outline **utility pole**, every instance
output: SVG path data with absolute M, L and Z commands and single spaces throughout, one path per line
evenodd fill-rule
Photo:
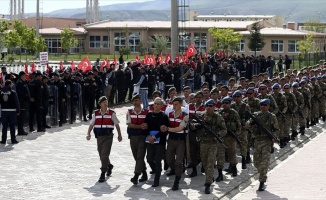
M 36 38 L 39 39 L 39 35 L 40 21 L 40 11 L 39 13 L 40 7 L 39 9 L 40 5 L 39 7 L 40 3 L 40 0 L 37 0 L 36 9 Z M 39 52 L 36 51 L 36 59 L 39 59 Z
M 178 14 L 178 0 L 171 0 L 171 59 L 174 60 L 177 54 L 178 50 Z

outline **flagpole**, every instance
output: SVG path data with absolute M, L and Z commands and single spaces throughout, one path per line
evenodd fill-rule
M 176 56 L 178 52 L 178 0 L 171 0 L 171 59 L 173 60 Z

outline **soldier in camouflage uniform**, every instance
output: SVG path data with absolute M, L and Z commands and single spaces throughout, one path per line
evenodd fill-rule
M 255 98 L 255 88 L 251 87 L 249 87 L 246 92 L 246 95 L 247 97 L 243 99 L 244 103 L 245 103 L 249 106 L 252 113 L 260 111 L 260 100 L 257 98 Z M 252 134 L 250 133 L 248 133 L 248 146 L 246 159 L 246 163 L 248 164 L 251 162 L 250 155 L 250 146 L 252 146 L 254 138 Z
M 305 105 L 304 98 L 301 92 L 298 91 L 299 84 L 296 82 L 295 81 L 292 85 L 293 94 L 295 95 L 297 102 L 298 108 L 296 113 L 294 113 L 292 122 L 291 127 L 292 131 L 291 140 L 294 140 L 297 135 L 298 135 L 297 128 L 298 124 L 300 124 L 299 129 L 301 134 L 303 132 L 304 134 L 305 126 L 305 122 L 306 124 L 305 118 L 303 112 L 304 114 Z
M 250 120 L 248 124 L 251 124 L 253 128 L 253 132 L 255 136 L 254 155 L 254 165 L 259 173 L 259 179 L 260 183 L 258 191 L 264 191 L 266 187 L 265 183 L 267 179 L 267 174 L 270 161 L 271 150 L 270 146 L 273 144 L 273 140 L 269 137 L 267 133 L 255 126 L 255 121 Z M 261 107 L 261 111 L 254 113 L 257 119 L 265 128 L 276 135 L 278 135 L 279 129 L 278 122 L 275 115 L 268 111 L 270 104 L 270 99 L 263 99 L 260 103 Z
M 277 114 L 279 110 L 275 100 L 273 96 L 269 94 L 268 95 L 267 86 L 263 84 L 262 83 L 259 87 L 259 92 L 260 94 L 256 97 L 260 100 L 265 99 L 265 98 L 270 99 L 271 103 L 269 109 L 271 110 L 268 110 L 274 114 Z
M 302 113 L 305 119 L 305 121 L 300 123 L 300 121 L 299 120 L 299 124 L 301 128 L 306 127 L 304 128 L 309 128 L 309 114 L 311 107 L 311 95 L 310 90 L 307 86 L 306 88 L 307 82 L 305 79 L 302 79 L 300 82 L 300 89 L 299 87 L 298 91 L 301 92 L 304 98 L 304 101 L 305 105 L 303 109 L 302 108 Z M 304 135 L 304 129 L 302 130 L 300 130 L 301 135 Z
M 233 98 L 234 102 L 231 104 L 231 108 L 232 108 L 237 111 L 240 117 L 241 126 L 241 132 L 239 132 L 238 137 L 242 144 L 242 146 L 240 146 L 240 151 L 242 158 L 242 169 L 247 169 L 246 163 L 246 159 L 248 147 L 248 131 L 245 127 L 245 123 L 249 120 L 248 116 L 245 115 L 245 111 L 251 112 L 250 111 L 250 107 L 242 101 L 242 95 L 240 91 L 238 90 L 233 93 Z
M 312 97 L 312 103 L 311 120 L 313 125 L 317 125 L 315 124 L 319 123 L 319 112 L 320 108 L 319 104 L 321 103 L 322 91 L 317 81 L 317 76 L 316 78 L 315 76 L 311 78 L 311 87 L 312 85 L 314 95 Z
M 214 176 L 214 167 L 216 155 L 219 149 L 224 148 L 222 144 L 216 141 L 214 137 L 208 133 L 205 132 L 202 128 L 200 124 L 196 123 L 191 123 L 190 128 L 197 131 L 198 136 L 200 140 L 200 155 L 205 171 L 206 176 L 205 189 L 205 194 L 210 194 L 210 186 L 214 179 L 213 174 Z M 220 114 L 214 112 L 215 106 L 215 101 L 212 99 L 210 99 L 205 102 L 206 112 L 199 118 L 202 118 L 208 127 L 209 127 L 216 133 L 223 137 L 227 134 L 227 131 L 224 119 Z M 219 168 L 219 176 L 222 175 L 222 168 Z
M 320 105 L 320 115 L 325 123 L 326 117 L 326 83 L 322 81 L 325 79 L 326 81 L 326 75 L 322 75 L 324 76 L 320 76 L 316 79 L 318 80 L 318 84 L 319 84 L 322 91 L 322 95 L 320 99 L 321 100 Z
M 301 78 L 304 79 L 307 81 L 306 87 L 309 89 L 311 96 L 311 106 L 309 110 L 308 111 L 308 119 L 310 123 L 310 126 L 314 126 L 314 124 L 315 126 L 314 121 L 312 117 L 313 103 L 313 96 L 315 95 L 314 92 L 312 85 L 309 83 L 308 82 L 307 78 L 305 77 Z
M 287 137 L 289 134 L 285 128 L 285 123 L 290 123 L 290 122 L 285 116 L 286 113 L 288 108 L 287 105 L 286 99 L 284 95 L 280 93 L 280 85 L 277 83 L 276 83 L 272 86 L 273 92 L 272 96 L 273 96 L 279 109 L 279 111 L 276 115 L 278 123 L 280 130 L 278 137 L 280 138 L 280 148 L 282 148 L 286 145 L 287 139 Z
M 290 138 L 289 134 L 291 126 L 293 122 L 295 117 L 295 113 L 297 113 L 298 107 L 297 100 L 294 94 L 289 92 L 291 88 L 290 84 L 287 83 L 283 85 L 284 95 L 286 97 L 286 101 L 288 108 L 285 115 L 286 117 L 290 122 L 291 123 L 284 123 L 284 128 L 287 134 L 286 136 L 288 143 L 290 139 Z M 294 140 L 294 136 L 297 135 L 296 128 L 294 133 L 293 129 L 292 132 L 291 139 Z
M 237 176 L 237 171 L 236 164 L 237 166 L 236 149 L 236 142 L 235 138 L 232 137 L 229 131 L 233 131 L 236 135 L 240 133 L 241 131 L 241 126 L 240 119 L 239 115 L 234 109 L 230 108 L 232 100 L 232 98 L 230 97 L 225 97 L 222 99 L 223 107 L 219 111 L 223 118 L 224 118 L 226 126 L 228 130 L 228 134 L 224 137 L 223 138 L 225 142 L 226 148 L 223 153 L 226 151 L 230 164 L 230 165 L 229 169 L 232 170 L 228 172 L 232 173 L 232 176 Z

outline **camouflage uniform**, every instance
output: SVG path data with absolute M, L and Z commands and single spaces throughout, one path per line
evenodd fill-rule
M 207 184 L 211 184 L 213 180 L 214 172 L 214 168 L 215 160 L 217 152 L 219 152 L 224 148 L 221 143 L 217 142 L 215 138 L 211 135 L 205 132 L 204 129 L 197 129 L 197 133 L 200 140 L 200 155 L 203 166 L 205 170 L 206 178 L 206 182 Z M 204 115 L 199 118 L 202 118 L 207 125 L 209 127 L 216 133 L 223 137 L 227 134 L 227 131 L 225 123 L 223 118 L 220 114 L 216 113 L 214 113 L 211 115 L 205 113 Z M 221 170 L 223 166 L 224 165 L 222 165 Z
M 255 136 L 254 155 L 254 165 L 259 173 L 260 174 L 259 179 L 260 182 L 266 182 L 267 178 L 268 167 L 269 167 L 271 151 L 272 141 L 266 133 L 256 127 L 255 127 L 253 131 L 253 132 Z M 269 112 L 264 113 L 259 111 L 260 112 L 254 113 L 254 114 L 261 124 L 267 129 L 276 135 L 278 135 L 279 129 L 278 122 L 275 115 Z
M 284 136 L 286 137 L 289 137 L 289 134 L 291 126 L 295 120 L 295 113 L 297 113 L 298 107 L 297 100 L 294 94 L 292 93 L 286 93 L 285 91 L 284 95 L 286 99 L 286 101 L 288 108 L 285 115 L 286 117 L 290 122 L 285 122 L 284 125 L 285 133 L 288 133 Z M 294 131 L 296 132 L 297 129 L 295 127 Z M 291 130 L 293 131 L 293 129 Z M 291 132 L 293 133 L 295 132 Z
M 302 94 L 302 93 L 297 90 L 298 91 L 293 92 L 296 98 L 298 107 L 297 112 L 294 114 L 291 126 L 292 132 L 297 130 L 297 127 L 299 123 L 300 125 L 300 132 L 302 132 L 305 128 L 306 119 L 305 121 L 306 115 L 305 116 L 304 111 L 306 108 L 303 95 Z M 300 112 L 301 114 L 298 113 Z M 302 117 L 301 115 L 302 113 Z
M 312 97 L 312 102 L 311 119 L 314 120 L 318 120 L 319 116 L 319 112 L 320 108 L 319 104 L 321 103 L 322 91 L 320 85 L 316 82 L 314 83 L 312 83 L 312 87 L 314 95 Z
M 220 111 L 219 111 L 223 118 L 224 118 L 227 129 L 234 132 L 236 134 L 240 133 L 241 131 L 241 124 L 239 115 L 235 110 L 231 108 L 229 109 L 221 108 Z M 225 151 L 226 151 L 229 161 L 231 166 L 236 167 L 237 162 L 236 153 L 236 141 L 229 133 L 224 137 L 223 138 L 226 146 L 227 148 L 225 149 L 227 150 L 223 149 L 223 152 L 220 152 L 222 156 L 223 153 L 223 160 L 225 156 Z
M 280 113 L 281 113 L 285 114 L 287 111 L 287 104 L 286 99 L 284 95 L 280 93 L 273 93 L 272 95 L 274 98 L 276 103 L 279 110 L 276 115 L 280 131 L 278 136 L 281 140 L 285 139 L 288 135 L 289 134 L 285 128 L 285 123 L 290 123 L 290 121 L 287 121 L 287 119 L 283 117 Z
M 301 110 L 304 117 L 305 118 L 304 121 L 300 121 L 300 119 L 299 118 L 299 123 L 300 127 L 310 128 L 309 127 L 309 123 L 310 119 L 309 118 L 309 114 L 311 107 L 311 93 L 309 88 L 304 86 L 298 89 L 299 92 L 301 92 L 304 98 L 304 104 L 305 104 L 303 109 Z
M 322 117 L 324 122 L 326 118 L 326 84 L 323 82 L 319 81 L 319 83 L 322 93 L 322 95 L 320 99 L 321 100 L 320 105 L 320 114 Z
M 310 100 L 311 104 L 309 110 L 308 111 L 308 115 L 307 120 L 310 121 L 312 120 L 312 114 L 311 116 L 312 112 L 312 108 L 313 110 L 312 106 L 313 102 L 314 91 L 311 85 L 307 84 L 307 86 L 306 86 L 309 90 L 311 95 Z

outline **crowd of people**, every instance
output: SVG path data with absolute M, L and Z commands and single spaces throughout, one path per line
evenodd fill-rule
M 223 181 L 223 170 L 226 159 L 230 163 L 226 171 L 234 177 L 237 176 L 237 148 L 239 148 L 242 169 L 246 169 L 251 160 L 251 150 L 253 154 L 254 164 L 260 174 L 260 182 L 259 191 L 264 191 L 270 155 L 274 150 L 273 143 L 277 141 L 282 149 L 292 140 L 295 140 L 298 134 L 304 135 L 306 129 L 326 119 L 326 64 L 322 62 L 315 66 L 297 70 L 290 70 L 291 62 L 286 55 L 285 62 L 280 55 L 279 63 L 283 66 L 276 70 L 273 57 L 234 55 L 225 58 L 215 55 L 202 57 L 198 54 L 188 62 L 170 61 L 161 64 L 157 58 L 157 65 L 143 65 L 138 62 L 128 62 L 125 67 L 123 59 L 119 59 L 120 63 L 116 69 L 114 64 L 101 68 L 99 62 L 89 71 L 84 73 L 78 69 L 55 70 L 50 66 L 46 72 L 37 71 L 27 75 L 23 70 L 17 74 L 7 72 L 7 67 L 2 67 L 0 82 L 4 85 L 1 92 L 2 128 L 2 145 L 7 141 L 7 127 L 10 126 L 11 140 L 13 144 L 18 143 L 15 136 L 15 126 L 17 122 L 18 135 L 27 135 L 23 125 L 28 117 L 29 132 L 35 131 L 34 124 L 36 122 L 38 132 L 42 132 L 51 127 L 46 117 L 52 104 L 57 105 L 59 127 L 66 123 L 75 123 L 77 112 L 81 112 L 83 121 L 91 120 L 86 139 L 91 139 L 91 131 L 94 130 L 101 162 L 101 174 L 99 182 L 105 182 L 105 174 L 110 177 L 113 167 L 109 159 L 113 138 L 113 131 L 116 127 L 119 141 L 123 140 L 118 119 L 114 111 L 108 107 L 119 103 L 130 102 L 134 105 L 127 113 L 127 132 L 135 163 L 134 177 L 130 179 L 134 185 L 148 180 L 145 161 L 145 155 L 151 170 L 150 174 L 155 174 L 153 187 L 158 187 L 162 169 L 161 161 L 164 160 L 164 170 L 170 169 L 168 176 L 175 175 L 172 190 L 178 190 L 180 181 L 186 166 L 193 169 L 190 177 L 197 177 L 197 166 L 202 162 L 202 172 L 206 174 L 205 193 L 209 194 L 211 183 Z M 218 177 L 214 180 L 214 166 L 218 171 Z M 78 110 L 76 102 L 80 102 L 83 108 Z M 150 104 L 148 99 L 153 99 L 154 103 Z M 52 94 L 57 90 L 57 98 Z

